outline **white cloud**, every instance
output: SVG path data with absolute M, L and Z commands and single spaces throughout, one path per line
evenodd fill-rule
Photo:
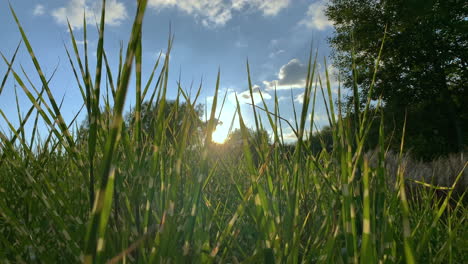
M 234 97 L 234 89 L 229 87 L 225 87 L 220 89 L 219 88 L 218 95 L 218 103 L 220 103 L 224 97 L 224 96 L 227 92 L 228 95 L 226 96 L 230 96 L 232 94 Z M 207 102 L 212 103 L 214 99 L 214 96 L 210 95 L 212 96 L 207 96 L 206 99 Z M 235 97 L 233 101 L 235 105 Z
M 163 50 L 159 50 L 161 51 L 151 53 L 151 57 L 153 60 L 157 60 L 159 57 L 160 63 L 163 63 L 166 57 L 166 53 Z M 171 59 L 172 55 L 171 56 L 170 54 L 169 59 Z
M 318 113 L 316 112 L 314 115 L 314 123 L 320 131 L 323 127 L 328 125 L 328 118 L 326 114 Z M 284 127 L 283 130 L 283 137 L 285 141 L 286 142 L 291 143 L 296 141 L 297 137 L 293 130 L 289 127 Z M 309 137 L 310 131 L 307 127 L 304 131 L 303 139 L 307 139 Z M 311 114 L 309 114 L 308 116 L 308 120 L 310 123 L 311 119 Z M 294 125 L 294 120 L 290 119 L 289 122 Z
M 283 138 L 285 141 L 290 143 L 295 141 L 297 140 L 297 136 L 296 135 L 291 129 L 286 130 L 289 132 L 283 132 Z
M 77 0 L 69 0 L 68 5 L 53 10 L 52 15 L 57 23 L 67 26 L 67 19 L 68 19 L 73 29 L 79 29 L 83 27 L 83 14 L 86 10 L 86 19 L 88 24 L 94 24 L 99 23 L 101 12 L 101 1 Z M 105 24 L 113 26 L 118 26 L 128 17 L 125 5 L 117 0 L 108 0 L 106 4 Z
M 253 9 L 261 11 L 265 16 L 274 16 L 278 14 L 282 9 L 287 7 L 290 3 L 292 1 L 288 0 L 232 0 L 232 7 L 237 10 L 240 10 L 246 7 L 249 7 Z
M 45 14 L 45 7 L 41 4 L 37 4 L 34 9 L 33 11 L 33 15 L 37 16 L 41 16 Z
M 306 79 L 307 71 L 307 66 L 303 64 L 297 59 L 292 59 L 286 64 L 281 67 L 279 71 L 277 80 L 269 81 L 265 81 L 263 82 L 267 90 L 274 90 L 276 85 L 276 90 L 281 90 L 293 88 L 304 88 Z
M 327 123 L 329 122 L 327 114 L 323 114 L 315 112 L 314 115 L 314 122 L 317 123 L 322 124 L 322 125 Z M 312 118 L 311 113 L 308 115 L 308 119 L 310 122 Z
M 179 9 L 187 14 L 194 16 L 198 20 L 205 26 L 210 27 L 224 26 L 230 19 L 231 21 L 233 11 L 240 11 L 243 9 L 248 8 L 255 11 L 260 11 L 266 16 L 273 16 L 278 14 L 281 10 L 289 5 L 290 0 L 151 0 L 148 2 L 149 7 L 159 10 L 165 8 L 175 8 Z
M 328 73 L 329 77 L 330 85 L 332 93 L 338 94 L 338 87 L 340 83 L 339 80 L 339 70 L 335 67 L 332 65 L 328 65 L 327 68 Z M 324 90 L 327 86 L 326 85 L 326 77 L 322 78 L 323 86 Z M 325 76 L 325 73 L 323 73 L 323 76 Z
M 223 0 L 150 0 L 148 4 L 150 8 L 151 7 L 155 9 L 172 8 L 177 8 L 190 15 L 192 15 L 198 19 L 200 19 L 201 23 L 206 26 L 221 26 L 231 19 L 232 15 L 230 10 Z
M 87 39 L 86 41 L 82 40 L 76 40 L 76 44 L 79 45 L 83 45 L 86 44 L 84 43 L 89 44 L 89 42 Z
M 269 58 L 272 59 L 285 52 L 285 50 L 281 49 L 279 49 L 279 50 L 271 52 L 269 55 Z
M 238 48 L 244 48 L 248 47 L 248 46 L 247 42 L 239 40 L 235 42 L 235 46 Z
M 294 99 L 294 101 L 299 103 L 302 104 L 303 102 L 305 93 L 304 92 L 302 93 L 297 95 Z
M 306 14 L 306 17 L 299 22 L 300 25 L 304 25 L 307 27 L 312 29 L 323 30 L 329 27 L 332 27 L 333 25 L 332 21 L 328 20 L 328 19 L 324 12 L 326 7 L 326 1 L 322 0 L 312 3 L 308 8 L 308 10 Z
M 281 67 L 277 75 L 278 79 L 270 81 L 262 81 L 267 91 L 270 91 L 275 89 L 280 90 L 285 90 L 297 88 L 305 88 L 307 75 L 308 66 L 302 63 L 297 59 L 292 59 L 286 64 Z M 331 89 L 333 93 L 337 94 L 339 82 L 338 76 L 339 74 L 339 70 L 332 65 L 328 65 L 327 67 Z M 316 73 L 320 72 L 322 83 L 323 88 L 326 89 L 326 81 L 325 72 L 322 68 L 321 64 L 317 64 Z M 296 102 L 302 103 L 303 97 L 303 93 L 296 96 L 295 99 Z M 315 79 L 314 81 L 313 87 L 315 87 Z
M 274 47 L 278 45 L 279 41 L 278 39 L 273 39 L 271 40 L 270 41 L 269 46 Z
M 285 142 L 290 143 L 294 143 L 296 140 L 297 142 L 297 137 L 293 130 L 289 127 L 284 129 L 283 130 L 283 138 Z M 304 140 L 308 138 L 309 134 L 309 130 L 307 129 L 304 130 L 303 138 Z
M 262 95 L 264 100 L 268 100 L 272 99 L 272 97 L 269 93 L 265 91 L 261 91 L 261 96 L 260 93 L 260 88 L 257 84 L 252 87 L 253 93 L 252 91 L 254 104 L 258 104 L 263 102 L 262 101 L 261 97 Z M 237 94 L 237 97 L 239 101 L 239 103 L 250 104 L 252 103 L 249 89 Z M 236 104 L 236 93 L 233 92 L 228 95 L 228 99 L 234 104 Z

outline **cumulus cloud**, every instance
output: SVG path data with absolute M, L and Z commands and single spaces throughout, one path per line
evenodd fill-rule
M 335 67 L 332 65 L 328 65 L 327 68 L 328 73 L 329 77 L 330 85 L 332 93 L 337 94 L 338 92 L 338 87 L 340 83 L 339 80 L 339 70 Z M 326 81 L 325 74 L 323 71 L 322 76 L 322 82 L 323 88 L 326 88 Z
M 232 18 L 231 10 L 228 7 L 223 0 L 150 0 L 148 3 L 149 7 L 156 9 L 169 8 L 176 8 L 181 10 L 186 13 L 195 17 L 201 21 L 203 25 L 208 26 L 218 26 L 223 25 Z
M 261 91 L 261 94 L 260 96 L 260 86 L 256 85 L 255 84 L 252 88 L 253 92 L 252 91 L 254 104 L 258 104 L 263 102 L 262 101 L 261 96 L 262 95 L 264 100 L 270 100 L 272 97 L 269 93 L 265 91 Z M 250 93 L 248 89 L 237 94 L 237 97 L 239 101 L 239 103 L 250 104 L 252 103 Z M 233 92 L 228 95 L 228 99 L 232 102 L 230 103 L 236 104 L 236 93 Z
M 297 137 L 293 130 L 291 128 L 287 128 L 283 130 L 283 137 L 284 141 L 288 143 L 292 143 L 296 141 L 297 141 Z M 304 131 L 303 139 L 307 139 L 309 135 L 309 131 L 310 130 L 306 129 Z
M 248 8 L 259 10 L 266 16 L 274 16 L 278 14 L 282 9 L 287 7 L 290 3 L 292 1 L 288 0 L 232 0 L 232 5 L 233 9 L 240 10 L 247 7 Z
M 89 24 L 94 24 L 100 21 L 101 9 L 101 5 L 100 1 L 80 0 L 69 0 L 67 5 L 53 10 L 52 15 L 58 23 L 67 26 L 67 19 L 69 20 L 70 24 L 73 29 L 79 29 L 83 27 L 83 19 L 84 11 L 86 11 L 86 19 Z M 108 0 L 106 3 L 106 7 L 105 22 L 107 25 L 116 26 L 120 25 L 128 16 L 125 5 L 117 0 Z
M 314 113 L 314 122 L 323 125 L 328 123 L 329 122 L 328 117 L 326 113 L 316 113 L 318 112 Z M 311 121 L 312 117 L 310 113 L 308 116 L 308 120 Z M 337 117 L 336 115 L 335 117 Z
M 305 88 L 308 66 L 302 63 L 297 59 L 292 59 L 286 64 L 281 67 L 277 75 L 278 79 L 270 81 L 262 81 L 267 91 L 275 90 L 275 85 L 277 90 L 287 90 L 296 88 Z M 332 65 L 328 65 L 327 68 L 328 71 L 330 84 L 332 92 L 336 94 L 338 90 L 339 80 L 338 78 L 339 74 L 339 70 Z M 320 73 L 322 81 L 323 88 L 326 88 L 326 81 L 325 72 L 320 64 L 317 64 L 316 74 Z M 302 103 L 304 94 L 302 93 L 297 95 L 293 100 L 299 103 Z M 315 82 L 314 85 L 315 88 Z
M 289 5 L 290 0 L 149 0 L 148 6 L 158 10 L 165 8 L 176 8 L 188 14 L 193 16 L 201 22 L 205 26 L 209 27 L 224 26 L 230 19 L 231 21 L 233 11 L 239 11 L 245 9 L 249 9 L 262 12 L 266 16 L 273 16 L 278 14 L 281 10 Z
M 311 4 L 308 8 L 308 10 L 304 19 L 302 19 L 299 23 L 300 25 L 304 25 L 307 27 L 312 29 L 323 30 L 329 27 L 332 27 L 333 25 L 332 21 L 328 20 L 328 19 L 324 12 L 326 7 L 326 1 L 322 0 L 320 0 Z
M 33 11 L 33 15 L 36 16 L 41 16 L 45 14 L 45 7 L 41 4 L 37 4 L 34 9 Z
M 263 82 L 267 90 L 274 90 L 276 85 L 276 90 L 281 90 L 293 88 L 301 88 L 305 87 L 305 84 L 307 72 L 307 66 L 299 61 L 298 59 L 292 59 L 286 64 L 281 67 L 279 71 L 277 80 L 267 81 Z
M 330 124 L 326 113 L 317 113 L 317 111 L 314 115 L 314 127 L 316 126 L 319 130 L 319 131 L 324 127 Z M 286 142 L 293 142 L 297 140 L 297 137 L 293 130 L 289 127 L 285 127 L 284 129 L 283 127 L 283 137 Z M 304 138 L 306 139 L 309 137 L 310 131 L 307 127 L 304 131 Z M 311 122 L 311 114 L 308 114 L 307 119 L 307 121 Z M 293 124 L 294 124 L 294 120 L 288 120 Z M 314 130 L 314 135 L 316 132 L 314 128 Z
M 287 142 L 292 142 L 297 140 L 297 136 L 296 135 L 291 129 L 287 129 L 287 130 L 283 132 L 283 139 Z

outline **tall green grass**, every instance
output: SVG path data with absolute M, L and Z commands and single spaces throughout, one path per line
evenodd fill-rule
M 405 162 L 401 153 L 396 164 L 396 177 L 388 170 L 382 117 L 380 127 L 380 144 L 372 160 L 365 154 L 363 148 L 371 123 L 376 115 L 380 116 L 379 107 L 371 111 L 369 99 L 355 121 L 359 126 L 351 125 L 340 99 L 333 101 L 328 71 L 322 77 L 317 70 L 318 56 L 310 53 L 302 110 L 294 110 L 295 124 L 283 122 L 276 93 L 274 110 L 262 99 L 261 105 L 252 104 L 256 129 L 271 128 L 273 132 L 273 143 L 262 137 L 254 140 L 250 137 L 239 102 L 236 110 L 243 139 L 237 153 L 211 143 L 211 134 L 215 130 L 219 96 L 220 72 L 217 77 L 212 107 L 207 121 L 200 130 L 195 108 L 202 86 L 197 91 L 195 98 L 189 97 L 180 86 L 168 86 L 169 64 L 173 35 L 169 35 L 165 57 L 156 59 L 148 80 L 142 80 L 142 25 L 147 1 L 140 0 L 127 46 L 119 55 L 119 65 L 109 65 L 104 46 L 105 0 L 103 5 L 96 56 L 95 78 L 91 76 L 87 45 L 80 56 L 73 29 L 69 27 L 73 50 L 66 49 L 72 71 L 82 95 L 89 128 L 77 131 L 76 118 L 68 123 L 62 117 L 60 104 L 52 94 L 49 83 L 15 12 L 10 8 L 37 72 L 18 72 L 18 66 L 13 64 L 18 48 L 11 59 L 2 56 L 8 69 L 3 78 L 1 92 L 10 76 L 18 83 L 33 105 L 24 117 L 18 104 L 19 127 L 12 126 L 11 118 L 0 112 L 12 136 L 1 134 L 0 184 L 0 263 L 53 263 L 57 262 L 114 263 L 263 263 L 461 263 L 468 258 L 466 220 L 468 213 L 464 199 L 466 191 L 452 195 L 467 165 L 466 160 L 451 186 L 445 186 L 445 196 L 437 196 L 438 187 L 430 183 L 416 182 L 417 200 L 408 196 Z M 316 100 L 324 100 L 333 137 L 331 149 L 323 143 L 323 149 L 317 153 L 311 151 L 309 142 L 315 124 L 305 127 L 309 114 L 314 115 Z M 133 68 L 135 68 L 135 119 L 129 123 L 124 122 L 122 115 Z M 285 147 L 283 134 L 285 123 L 289 125 L 298 138 L 294 148 Z M 176 105 L 166 115 L 167 89 L 177 89 Z M 143 129 L 141 113 L 154 108 L 149 130 Z M 38 137 L 38 119 L 47 124 L 49 133 Z M 247 61 L 247 85 L 253 94 L 250 66 Z M 32 137 L 26 138 L 25 125 L 33 121 Z M 38 75 L 41 81 L 39 90 L 30 80 L 31 75 Z M 101 85 L 106 85 L 105 100 L 101 101 Z M 173 120 L 182 120 L 176 131 L 172 125 Z M 177 105 L 186 102 L 188 111 L 184 112 Z M 85 44 L 87 30 L 83 20 Z M 111 75 L 116 66 L 118 76 Z M 267 123 L 262 122 L 261 117 L 266 115 Z

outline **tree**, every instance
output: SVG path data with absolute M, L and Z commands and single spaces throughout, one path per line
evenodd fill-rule
M 196 133 L 199 137 L 203 135 L 205 124 L 201 119 L 203 115 L 203 105 L 200 104 L 192 108 L 193 107 L 185 103 L 179 103 L 176 101 L 166 101 L 165 103 L 163 112 L 165 119 L 168 123 L 166 137 L 170 141 L 175 140 L 180 136 L 188 136 L 186 135 L 180 135 L 182 128 L 184 122 L 190 122 L 190 125 L 188 133 L 190 139 L 194 139 L 193 137 Z M 148 102 L 144 102 L 141 107 L 141 123 L 142 130 L 149 138 L 153 138 L 154 133 L 153 129 L 155 129 L 154 123 L 156 120 L 157 113 L 159 106 L 155 104 L 151 104 Z M 129 129 L 132 135 L 132 129 L 136 128 L 134 125 L 135 115 L 135 109 L 133 108 L 126 116 L 125 121 L 126 125 Z
M 267 131 L 263 129 L 258 130 L 248 129 L 247 143 L 251 152 L 254 163 L 258 165 L 259 162 L 262 155 L 260 152 L 264 151 L 264 147 L 270 145 L 270 139 L 269 135 Z M 243 152 L 244 140 L 241 129 L 236 129 L 229 134 L 224 144 L 224 149 L 232 156 L 237 158 L 241 156 Z
M 343 75 L 345 87 L 352 88 L 355 81 L 361 92 L 357 106 L 361 108 L 365 99 L 369 94 L 375 62 L 386 30 L 386 36 L 377 74 L 372 99 L 382 97 L 385 109 L 385 120 L 395 124 L 397 129 L 395 136 L 401 136 L 406 111 L 407 116 L 406 145 L 419 155 L 426 158 L 457 151 L 462 151 L 468 142 L 463 132 L 468 122 L 468 92 L 467 88 L 468 80 L 468 33 L 468 5 L 466 1 L 444 0 L 330 0 L 325 13 L 334 23 L 335 33 L 329 40 L 333 49 L 332 56 L 334 63 Z M 354 101 L 352 95 L 348 101 Z
M 182 103 L 178 103 L 170 100 L 165 102 L 165 106 L 163 111 L 164 121 L 167 122 L 166 131 L 166 139 L 172 142 L 182 136 L 186 136 L 193 141 L 195 138 L 200 139 L 204 136 L 204 132 L 207 124 L 201 120 L 203 113 L 203 105 L 200 104 L 194 107 L 191 106 L 184 102 Z M 145 102 L 141 106 L 141 126 L 143 134 L 147 140 L 154 140 L 156 116 L 159 109 L 158 105 Z M 131 137 L 135 128 L 135 108 L 132 108 L 125 116 L 124 126 Z M 85 118 L 78 130 L 77 133 L 78 142 L 86 142 L 89 128 L 88 118 Z M 102 122 L 101 125 L 109 128 L 112 114 L 108 109 L 104 109 L 101 113 Z M 187 132 L 188 135 L 181 135 L 183 122 L 188 122 L 189 128 Z
M 305 140 L 305 145 L 310 147 L 310 149 L 314 155 L 316 155 L 322 151 L 324 149 L 328 150 L 326 151 L 331 151 L 333 146 L 333 134 L 332 130 L 330 126 L 325 126 L 319 131 L 318 131 L 312 135 L 312 137 Z
M 269 143 L 269 135 L 267 131 L 263 129 L 258 130 L 248 129 L 248 132 L 249 136 L 247 140 L 253 144 L 256 144 Z M 243 140 L 241 129 L 236 129 L 230 133 L 229 134 L 225 144 L 234 144 L 234 145 L 238 144 L 242 144 Z

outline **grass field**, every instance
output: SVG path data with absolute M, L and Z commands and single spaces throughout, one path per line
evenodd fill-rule
M 264 138 L 251 139 L 238 103 L 237 113 L 243 138 L 236 153 L 212 142 L 212 134 L 216 127 L 217 109 L 223 102 L 223 95 L 218 94 L 219 75 L 209 119 L 200 125 L 195 109 L 200 91 L 191 99 L 180 86 L 175 105 L 167 115 L 165 111 L 167 89 L 178 89 L 168 85 L 169 61 L 173 38 L 169 36 L 166 56 L 156 62 L 149 80 L 142 80 L 141 63 L 142 59 L 141 30 L 147 1 L 141 0 L 134 19 L 132 33 L 117 65 L 109 65 L 104 48 L 104 15 L 100 22 L 96 69 L 89 71 L 87 46 L 80 57 L 72 28 L 68 30 L 73 44 L 67 51 L 72 69 L 69 78 L 76 78 L 82 94 L 89 127 L 78 133 L 76 120 L 63 120 L 59 102 L 52 96 L 51 89 L 18 18 L 14 15 L 23 40 L 37 72 L 19 72 L 12 58 L 2 57 L 8 68 L 3 79 L 13 78 L 34 105 L 20 119 L 20 127 L 14 127 L 0 108 L 0 114 L 9 126 L 12 137 L 0 133 L 0 263 L 13 263 L 278 263 L 463 263 L 468 259 L 466 189 L 457 187 L 466 175 L 466 158 L 455 158 L 458 168 L 443 182 L 424 183 L 425 175 L 408 180 L 406 172 L 413 170 L 402 153 L 389 155 L 384 144 L 383 123 L 380 132 L 380 146 L 371 157 L 365 154 L 363 148 L 374 115 L 380 115 L 378 104 L 373 108 L 369 99 L 359 116 L 357 130 L 352 130 L 340 101 L 333 102 L 328 72 L 322 80 L 316 71 L 317 58 L 312 52 L 309 60 L 303 107 L 297 111 L 298 122 L 291 127 L 297 136 L 294 148 L 284 148 L 283 129 L 277 99 L 273 110 L 264 102 L 253 108 L 257 130 L 268 126 L 273 132 L 271 143 Z M 315 154 L 310 151 L 309 140 L 311 128 L 305 126 L 308 115 L 314 115 L 316 100 L 325 100 L 333 137 L 333 145 Z M 125 99 L 130 96 L 135 96 L 135 119 L 129 124 L 123 122 Z M 142 125 L 143 102 L 149 102 L 155 108 L 148 127 Z M 49 133 L 38 138 L 37 127 L 38 119 L 48 124 Z M 40 89 L 29 82 L 29 75 L 40 75 Z M 25 132 L 25 123 L 34 123 L 32 134 Z M 245 81 L 252 92 L 248 65 Z M 184 101 L 188 107 L 183 113 L 177 106 Z M 260 111 L 267 114 L 267 121 L 258 119 Z M 128 87 L 137 87 L 134 95 L 127 93 Z M 137 83 L 130 83 L 132 70 Z M 86 44 L 86 23 L 84 23 L 84 39 Z M 173 120 L 181 120 L 175 129 Z M 118 76 L 111 74 L 118 67 Z

